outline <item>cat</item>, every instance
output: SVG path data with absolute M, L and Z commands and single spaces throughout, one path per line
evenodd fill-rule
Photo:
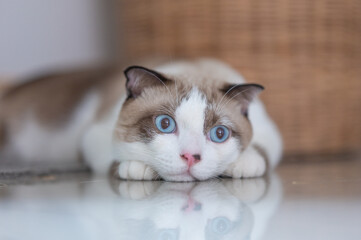
M 241 75 L 224 63 L 209 58 L 191 61 L 180 61 L 163 64 L 151 69 L 140 66 L 129 66 L 123 74 L 117 71 L 108 70 L 44 77 L 13 88 L 3 94 L 0 105 L 0 151 L 4 159 L 18 159 L 28 163 L 45 161 L 57 164 L 83 159 L 96 174 L 107 174 L 113 162 L 113 174 L 122 179 L 143 180 L 163 179 L 169 181 L 189 181 L 204 180 L 220 176 L 239 178 L 258 177 L 264 175 L 267 169 L 275 167 L 282 157 L 282 139 L 276 126 L 269 117 L 257 96 L 264 88 L 257 84 L 247 84 Z

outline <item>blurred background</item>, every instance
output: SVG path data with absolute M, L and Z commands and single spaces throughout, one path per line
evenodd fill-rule
M 0 0 L 0 78 L 2 82 L 13 83 L 42 72 L 62 71 L 107 64 L 122 66 L 146 57 L 163 56 L 171 61 L 180 58 L 211 57 L 217 58 L 226 62 L 241 72 L 249 82 L 259 83 L 265 86 L 266 90 L 261 96 L 269 112 L 280 128 L 284 139 L 286 156 L 317 156 L 330 155 L 343 157 L 350 154 L 360 154 L 361 147 L 361 0 L 305 0 L 301 1 L 283 0 L 264 1 L 258 0 L 184 0 L 180 1 L 158 0 Z

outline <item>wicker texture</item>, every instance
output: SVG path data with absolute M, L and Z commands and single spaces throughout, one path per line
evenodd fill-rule
M 180 1 L 162 0 L 119 0 L 121 42 L 123 59 L 132 60 L 145 56 L 162 55 L 170 58 L 209 56 L 224 60 L 240 71 L 248 81 L 263 84 L 267 89 L 262 95 L 270 113 L 279 126 L 284 137 L 286 153 L 296 154 L 311 153 L 329 153 L 359 150 L 361 143 L 361 0 L 304 0 L 300 1 L 282 0 L 265 1 L 255 0 L 184 0 Z

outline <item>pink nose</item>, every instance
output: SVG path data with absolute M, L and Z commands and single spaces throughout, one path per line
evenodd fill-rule
M 189 153 L 186 153 L 181 155 L 181 158 L 186 161 L 189 168 L 200 161 L 201 160 L 201 156 L 198 154 L 193 154 L 193 155 Z

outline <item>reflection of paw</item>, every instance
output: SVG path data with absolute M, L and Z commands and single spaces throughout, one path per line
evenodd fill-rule
M 141 182 L 137 181 L 121 181 L 118 186 L 119 194 L 122 197 L 126 199 L 138 200 L 143 199 L 155 193 L 157 189 L 158 189 L 162 182 L 158 181 Z
M 266 169 L 266 165 L 264 157 L 257 151 L 252 147 L 250 147 L 246 149 L 234 163 L 230 164 L 224 173 L 225 176 L 228 176 L 234 178 L 244 178 L 257 177 L 261 176 L 265 173 Z
M 254 179 L 237 179 L 225 181 L 223 182 L 225 186 L 229 191 L 233 195 L 242 201 L 248 203 L 255 202 L 259 200 L 265 193 L 267 189 L 266 179 L 262 178 L 256 178 Z
M 157 176 L 156 172 L 147 165 L 141 162 L 137 161 L 125 161 L 119 163 L 118 172 L 119 176 L 121 179 L 134 180 L 153 180 L 157 178 Z

